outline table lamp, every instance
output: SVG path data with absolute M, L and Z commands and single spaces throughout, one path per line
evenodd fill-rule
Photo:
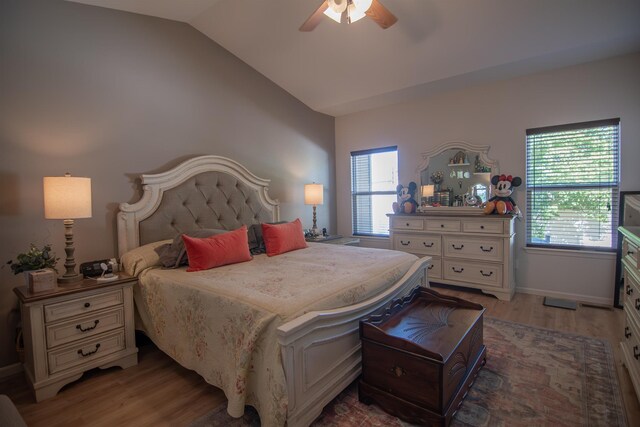
M 313 184 L 305 184 L 304 201 L 306 205 L 313 205 L 313 223 L 312 232 L 314 236 L 320 235 L 317 227 L 316 212 L 316 205 L 323 205 L 323 185 L 321 184 L 311 183 Z
M 63 219 L 65 230 L 65 249 L 66 257 L 64 265 L 66 269 L 65 274 L 58 278 L 58 283 L 66 284 L 76 282 L 83 279 L 81 274 L 76 273 L 75 269 L 76 265 L 74 257 L 73 230 L 74 219 L 87 218 L 92 217 L 91 188 L 91 179 L 83 177 L 72 177 L 68 173 L 61 177 L 43 177 L 44 197 L 44 213 L 46 219 Z

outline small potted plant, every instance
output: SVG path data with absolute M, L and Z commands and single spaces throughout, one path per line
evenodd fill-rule
M 55 266 L 59 258 L 56 258 L 55 254 L 52 252 L 50 244 L 45 245 L 41 250 L 32 243 L 30 247 L 29 251 L 17 255 L 15 260 L 10 260 L 5 264 L 9 265 L 14 274 L 18 274 L 41 269 L 52 269 L 57 272 Z

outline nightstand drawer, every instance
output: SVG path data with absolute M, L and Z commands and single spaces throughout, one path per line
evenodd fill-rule
M 393 239 L 393 247 L 394 249 L 412 253 L 417 253 L 431 255 L 441 255 L 441 239 L 440 235 L 434 234 L 394 234 Z
M 48 352 L 49 372 L 51 374 L 78 366 L 107 355 L 125 349 L 125 334 L 123 328 L 114 332 L 107 333 L 88 340 L 83 340 L 76 344 L 57 350 Z
M 47 348 L 51 348 L 77 340 L 82 339 L 115 329 L 124 327 L 124 308 L 122 306 L 99 312 L 86 316 L 79 317 L 66 321 L 53 324 L 47 325 L 46 329 L 47 341 Z
M 44 305 L 45 321 L 50 322 L 88 313 L 94 312 L 101 309 L 122 304 L 123 300 L 122 290 L 118 289 L 113 291 L 104 292 L 81 298 L 54 304 Z

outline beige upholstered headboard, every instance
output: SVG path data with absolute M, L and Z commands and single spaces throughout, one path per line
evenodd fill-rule
M 160 240 L 173 238 L 177 234 L 200 228 L 236 229 L 244 224 L 248 225 L 263 222 L 279 221 L 279 206 L 277 201 L 270 198 L 268 194 L 269 180 L 257 177 L 240 164 L 230 159 L 218 156 L 201 156 L 186 161 L 166 172 L 158 174 L 146 174 L 141 177 L 144 192 L 142 198 L 134 204 L 121 203 L 117 219 L 118 233 L 118 251 L 120 256 L 135 247 Z

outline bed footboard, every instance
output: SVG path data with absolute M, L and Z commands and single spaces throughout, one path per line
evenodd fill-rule
M 416 261 L 406 274 L 385 292 L 358 304 L 333 310 L 310 312 L 285 324 L 278 328 L 278 337 L 281 348 L 288 393 L 288 419 L 287 423 L 289 427 L 307 426 L 320 415 L 322 409 L 361 373 L 361 358 L 359 332 L 359 320 L 395 299 L 405 295 L 419 285 L 428 287 L 427 271 L 431 258 L 425 257 Z

